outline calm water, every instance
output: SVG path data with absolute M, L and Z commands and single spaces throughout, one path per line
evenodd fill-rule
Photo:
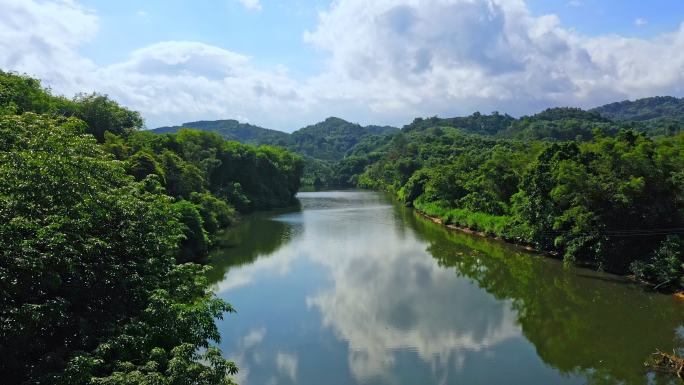
M 239 381 L 242 385 L 301 384 L 650 384 L 677 383 L 671 378 L 647 373 L 642 363 L 656 348 L 667 350 L 684 347 L 684 304 L 669 296 L 649 294 L 614 277 L 583 270 L 564 270 L 560 263 L 522 251 L 503 243 L 450 231 L 421 218 L 378 193 L 366 192 L 300 193 L 301 210 L 250 216 L 239 226 L 224 235 L 221 248 L 215 252 L 215 267 L 212 276 L 217 294 L 234 305 L 239 312 L 220 321 L 223 352 L 240 365 Z

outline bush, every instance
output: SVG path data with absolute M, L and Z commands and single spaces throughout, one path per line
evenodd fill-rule
M 221 229 L 231 225 L 235 220 L 235 209 L 222 200 L 217 198 L 210 194 L 206 193 L 199 193 L 195 192 L 191 194 L 190 199 L 197 207 L 202 218 L 204 228 L 208 234 L 212 235 Z
M 83 123 L 74 119 L 60 121 L 28 113 L 20 116 L 0 115 L 0 357 L 0 377 L 3 383 L 62 384 L 70 385 L 152 383 L 192 384 L 227 384 L 226 373 L 235 371 L 234 365 L 220 357 L 208 342 L 219 338 L 213 319 L 233 308 L 212 295 L 204 278 L 205 269 L 193 264 L 177 265 L 174 256 L 180 239 L 191 230 L 205 242 L 199 215 L 191 202 L 173 204 L 152 175 L 139 183 L 127 174 L 123 164 L 105 153 L 92 136 L 82 134 Z M 179 214 L 184 214 L 183 223 L 179 222 Z
M 676 235 L 669 235 L 662 243 L 660 247 L 655 251 L 650 259 L 646 261 L 636 261 L 632 263 L 630 267 L 633 273 L 639 278 L 656 284 L 656 288 L 684 288 L 684 261 L 683 244 L 681 238 Z
M 185 200 L 181 200 L 173 204 L 174 209 L 177 211 L 182 227 L 183 238 L 181 242 L 177 258 L 179 263 L 195 261 L 202 261 L 208 252 L 209 240 L 207 233 L 204 228 L 204 223 L 199 211 L 199 207 L 191 202 Z

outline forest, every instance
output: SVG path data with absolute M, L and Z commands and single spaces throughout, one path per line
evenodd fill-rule
M 598 135 L 590 141 L 526 141 L 499 139 L 468 134 L 453 127 L 430 127 L 396 135 L 382 151 L 379 160 L 370 163 L 358 177 L 359 186 L 392 192 L 403 202 L 430 216 L 439 218 L 443 223 L 469 229 L 533 247 L 561 258 L 568 264 L 587 265 L 601 270 L 623 274 L 631 274 L 662 289 L 675 289 L 683 287 L 684 265 L 680 235 L 684 227 L 683 209 L 684 134 L 654 138 L 635 131 L 623 130 L 612 136 Z
M 451 118 L 418 118 L 402 128 L 362 126 L 335 117 L 288 134 L 228 120 L 146 130 L 141 116 L 102 94 L 80 94 L 71 99 L 51 94 L 37 79 L 0 71 L 0 354 L 5 357 L 0 376 L 14 384 L 229 384 L 238 367 L 215 347 L 220 337 L 214 321 L 235 310 L 208 290 L 206 261 L 218 233 L 250 212 L 294 205 L 301 185 L 317 188 L 357 187 L 390 192 L 401 202 L 445 224 L 532 247 L 570 264 L 631 276 L 657 290 L 674 291 L 684 289 L 684 123 L 681 99 L 659 98 L 613 104 L 586 111 L 576 108 L 555 108 L 518 118 L 496 112 Z
M 656 97 L 610 104 L 590 110 L 575 108 L 551 108 L 536 114 L 517 118 L 497 112 L 450 118 L 418 118 L 401 129 L 368 130 L 359 136 L 359 125 L 332 118 L 292 133 L 304 141 L 288 148 L 307 157 L 302 184 L 319 188 L 359 187 L 390 192 L 405 204 L 448 225 L 464 228 L 527 246 L 561 259 L 568 265 L 588 266 L 598 270 L 633 276 L 659 290 L 679 290 L 684 288 L 684 257 L 681 236 L 684 232 L 684 98 Z M 309 152 L 307 148 L 326 149 L 337 148 L 336 154 Z M 357 128 L 355 136 L 349 134 L 349 126 Z M 309 131 L 317 127 L 316 136 Z
M 276 147 L 247 145 L 225 140 L 215 133 L 187 130 L 161 135 L 139 130 L 144 124 L 140 115 L 99 94 L 81 94 L 72 99 L 53 95 L 35 79 L 0 71 L 0 303 L 0 377 L 5 383 L 30 384 L 229 384 L 238 368 L 214 346 L 220 338 L 214 320 L 234 311 L 230 304 L 215 297 L 208 287 L 204 263 L 216 233 L 233 223 L 240 213 L 293 205 L 304 165 L 300 156 Z

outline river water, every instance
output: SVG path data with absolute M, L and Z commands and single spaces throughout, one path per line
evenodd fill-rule
M 684 347 L 684 304 L 669 296 L 650 293 L 617 277 L 581 269 L 566 269 L 557 261 L 538 256 L 502 242 L 451 231 L 422 218 L 379 193 L 359 191 L 299 193 L 300 209 L 252 215 L 223 235 L 213 257 L 214 268 L 210 275 L 218 295 L 231 303 L 238 311 L 218 321 L 225 356 L 236 361 L 241 369 L 237 379 L 241 385 L 305 384 L 675 384 L 679 380 L 646 371 L 643 363 L 655 349 L 670 351 Z

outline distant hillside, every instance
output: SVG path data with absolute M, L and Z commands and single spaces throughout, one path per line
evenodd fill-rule
M 364 127 L 333 116 L 324 121 L 301 129 L 290 134 L 239 122 L 234 120 L 201 121 L 184 123 L 180 126 L 162 127 L 151 130 L 156 133 L 173 133 L 184 127 L 214 132 L 227 139 L 250 144 L 260 145 L 264 144 L 284 147 L 305 156 L 327 161 L 336 161 L 341 159 L 358 143 L 363 139 L 376 135 L 398 132 L 398 128 L 386 126 L 372 126 Z
M 638 122 L 659 119 L 672 119 L 680 122 L 684 122 L 684 98 L 677 98 L 669 96 L 658 96 L 656 97 L 645 98 L 632 101 L 625 101 L 613 103 L 598 107 L 590 111 L 600 114 L 606 118 L 616 121 L 633 121 Z
M 508 128 L 516 119 L 507 114 L 501 114 L 497 112 L 487 115 L 476 112 L 470 116 L 449 118 L 441 118 L 433 117 L 424 119 L 420 118 L 415 119 L 412 123 L 403 128 L 404 131 L 422 130 L 437 126 L 458 128 L 468 133 L 483 135 L 496 135 Z
M 303 186 L 314 186 L 319 187 L 340 185 L 333 177 L 334 172 L 332 164 L 341 160 L 356 149 L 361 152 L 375 148 L 380 143 L 386 143 L 388 134 L 399 132 L 399 128 L 387 126 L 370 126 L 364 127 L 335 117 L 331 117 L 322 122 L 308 126 L 296 131 L 291 134 L 243 123 L 233 120 L 202 121 L 185 123 L 180 126 L 164 127 L 157 128 L 150 131 L 161 134 L 177 132 L 181 127 L 214 132 L 227 139 L 255 145 L 272 145 L 286 148 L 303 156 L 305 160 L 304 174 L 302 180 Z
M 623 127 L 633 129 L 644 132 L 652 136 L 671 135 L 681 132 L 684 128 L 684 99 L 667 96 L 658 96 L 630 101 L 626 101 L 609 104 L 590 110 L 614 121 L 621 123 Z
M 643 132 L 650 136 L 672 135 L 684 129 L 684 100 L 671 97 L 656 97 L 633 102 L 622 102 L 597 108 L 590 111 L 568 107 L 550 108 L 533 115 L 514 118 L 509 115 L 496 112 L 488 115 L 477 113 L 465 117 L 443 118 L 434 117 L 428 118 L 418 118 L 401 130 L 405 132 L 423 131 L 438 127 L 454 127 L 466 133 L 503 138 L 526 140 L 592 140 L 598 131 L 603 135 L 613 136 L 623 129 L 632 129 Z M 613 111 L 612 114 L 603 111 Z
M 292 133 L 292 146 L 290 149 L 301 154 L 315 158 L 330 161 L 340 160 L 363 139 L 373 135 L 381 135 L 399 131 L 394 127 L 387 127 L 373 126 L 365 127 L 351 123 L 339 118 L 331 117 L 322 122 L 308 126 Z
M 501 133 L 502 137 L 526 140 L 558 140 L 562 141 L 573 140 L 591 140 L 597 130 L 606 135 L 615 135 L 619 130 L 619 125 L 595 112 L 587 111 L 578 108 L 563 107 L 547 109 L 534 115 L 521 117 L 512 123 L 510 127 Z
M 387 126 L 363 126 L 334 117 L 300 129 L 290 134 L 239 122 L 235 120 L 202 121 L 185 123 L 181 126 L 163 127 L 153 130 L 157 133 L 174 132 L 183 127 L 215 132 L 227 139 L 255 145 L 267 144 L 286 148 L 303 156 L 306 161 L 302 185 L 320 187 L 357 186 L 358 178 L 369 165 L 373 164 L 392 148 L 400 148 L 404 141 L 411 152 L 422 146 L 434 149 L 438 148 L 444 153 L 419 155 L 427 158 L 444 157 L 457 150 L 448 146 L 442 148 L 431 143 L 445 140 L 445 135 L 460 143 L 466 140 L 482 140 L 509 144 L 530 141 L 592 141 L 598 136 L 617 136 L 622 129 L 630 129 L 642 132 L 651 137 L 673 135 L 684 130 L 684 100 L 672 97 L 654 97 L 610 104 L 590 110 L 568 107 L 550 108 L 533 115 L 517 118 L 501 113 L 482 114 L 478 112 L 468 116 L 445 118 L 434 117 L 418 118 L 401 129 Z M 411 164 L 405 165 L 407 170 L 411 169 Z
M 206 131 L 214 132 L 229 140 L 233 140 L 244 143 L 257 145 L 264 144 L 288 147 L 290 143 L 290 135 L 284 132 L 268 129 L 253 125 L 239 122 L 235 120 L 219 120 L 215 121 L 200 121 L 183 123 L 181 126 L 159 127 L 150 131 L 161 134 L 164 133 L 175 133 L 181 128 L 191 128 Z

